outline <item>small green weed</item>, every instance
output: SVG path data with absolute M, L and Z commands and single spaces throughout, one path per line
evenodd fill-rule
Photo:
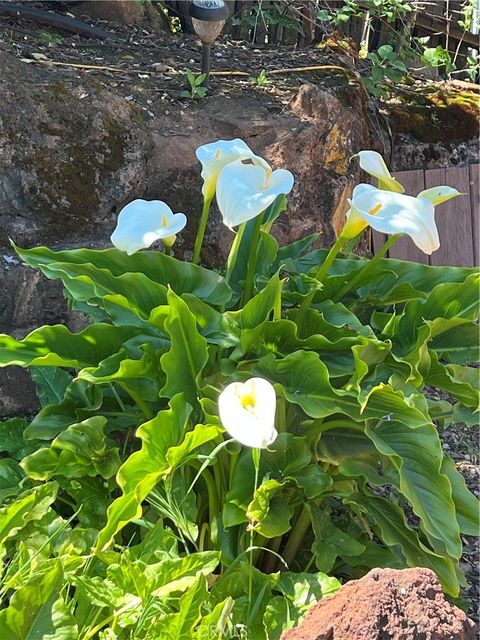
M 201 84 L 205 81 L 206 74 L 203 73 L 199 74 L 194 74 L 191 70 L 187 70 L 186 73 L 187 80 L 190 86 L 190 90 L 183 90 L 180 95 L 183 98 L 187 98 L 193 100 L 197 100 L 203 98 L 207 92 L 207 88 Z
M 45 31 L 44 30 L 41 34 L 41 39 L 42 43 L 49 45 L 57 45 L 62 44 L 63 40 L 63 38 L 57 34 L 53 34 L 49 32 Z
M 262 69 L 258 75 L 259 76 L 254 76 L 250 77 L 250 81 L 256 85 L 258 87 L 263 87 L 267 86 L 271 84 L 271 80 L 268 79 L 265 69 Z

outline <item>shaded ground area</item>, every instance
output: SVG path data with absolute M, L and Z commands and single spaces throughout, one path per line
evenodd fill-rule
M 59 80 L 67 81 L 72 74 L 90 74 L 101 85 L 119 94 L 141 108 L 147 119 L 171 112 L 181 115 L 182 107 L 188 108 L 189 100 L 180 98 L 181 92 L 190 88 L 185 73 L 187 69 L 197 73 L 200 69 L 201 53 L 199 39 L 188 34 L 149 30 L 142 27 L 118 25 L 103 21 L 88 21 L 112 35 L 106 42 L 88 39 L 28 20 L 0 16 L 0 49 L 24 59 L 26 64 L 42 64 L 56 70 Z M 339 41 L 329 37 L 319 47 L 299 50 L 292 48 L 254 45 L 221 37 L 213 46 L 211 90 L 203 100 L 207 102 L 218 96 L 238 97 L 257 96 L 259 92 L 270 99 L 269 108 L 274 112 L 281 112 L 293 97 L 302 83 L 312 82 L 319 86 L 331 87 L 360 81 L 359 67 L 368 69 L 348 40 Z M 395 87 L 397 96 L 378 110 L 379 128 L 386 128 L 383 112 L 388 115 L 390 132 L 397 142 L 412 138 L 425 143 L 457 143 L 476 138 L 478 130 L 479 98 L 476 86 L 465 83 L 438 83 L 420 80 Z M 178 121 L 171 125 L 174 131 L 182 126 Z M 258 76 L 265 71 L 264 84 Z
M 84 38 L 42 26 L 31 21 L 0 17 L 0 48 L 7 53 L 18 56 L 28 63 L 55 67 L 59 80 L 68 78 L 71 74 L 93 74 L 99 83 L 139 105 L 147 118 L 156 116 L 170 108 L 178 109 L 181 104 L 188 105 L 188 100 L 180 99 L 180 91 L 190 89 L 184 72 L 188 69 L 196 73 L 200 72 L 201 51 L 197 37 L 186 34 L 173 35 L 167 32 L 150 32 L 142 28 L 132 26 L 128 27 L 97 21 L 96 25 L 112 33 L 112 39 L 104 42 Z M 338 51 L 329 47 L 299 51 L 286 49 L 261 49 L 244 42 L 229 42 L 221 38 L 212 47 L 212 67 L 211 92 L 204 100 L 212 100 L 216 96 L 227 95 L 232 98 L 249 95 L 253 97 L 260 91 L 272 97 L 272 109 L 281 110 L 283 104 L 287 104 L 301 84 L 308 81 L 329 86 L 346 83 L 348 77 L 355 77 L 353 58 L 342 52 L 339 57 Z M 332 65 L 346 69 L 336 69 L 288 71 L 290 68 Z M 262 86 L 257 86 L 255 80 L 264 69 L 268 81 Z M 101 68 L 91 69 L 68 65 L 89 65 Z

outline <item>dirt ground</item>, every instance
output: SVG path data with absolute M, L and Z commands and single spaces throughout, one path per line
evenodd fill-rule
M 111 34 L 111 39 L 104 41 L 88 39 L 28 20 L 0 16 L 0 50 L 23 60 L 25 64 L 40 64 L 51 70 L 57 80 L 68 85 L 68 79 L 87 74 L 102 86 L 122 96 L 142 109 L 145 118 L 154 118 L 161 114 L 175 113 L 179 116 L 171 120 L 175 135 L 190 135 L 188 130 L 183 131 L 181 116 L 192 104 L 192 100 L 180 97 L 181 92 L 190 89 L 184 72 L 188 69 L 196 73 L 200 70 L 201 50 L 198 38 L 187 34 L 170 34 L 166 32 L 151 32 L 144 28 L 120 26 L 98 21 L 93 24 Z M 330 86 L 359 81 L 354 66 L 354 55 L 330 42 L 321 48 L 298 50 L 285 48 L 263 49 L 245 42 L 230 42 L 221 37 L 212 48 L 212 71 L 222 75 L 212 75 L 210 92 L 201 100 L 214 101 L 217 95 L 233 99 L 239 96 L 262 100 L 274 113 L 286 108 L 302 83 L 313 82 L 318 85 Z M 479 497 L 480 469 L 478 447 L 480 430 L 459 424 L 440 431 L 445 451 L 452 457 L 471 490 Z M 478 622 L 480 587 L 478 567 L 479 550 L 476 538 L 463 536 L 464 552 L 461 564 L 467 576 L 468 585 L 461 594 L 469 606 L 469 615 Z M 268 81 L 262 85 L 256 80 L 263 69 Z M 304 68 L 331 65 L 338 68 L 310 70 Z M 89 99 L 87 94 L 79 99 Z
M 165 31 L 151 32 L 139 27 L 118 25 L 97 21 L 95 25 L 113 36 L 107 41 L 88 39 L 28 20 L 0 16 L 0 49 L 23 60 L 27 64 L 41 64 L 54 71 L 58 79 L 66 81 L 74 74 L 87 74 L 106 88 L 137 104 L 143 111 L 146 118 L 153 118 L 166 110 L 187 108 L 193 102 L 179 95 L 190 87 L 185 75 L 186 71 L 200 73 L 201 47 L 197 37 L 187 34 L 171 34 Z M 343 84 L 354 78 L 353 61 L 344 51 L 339 53 L 329 47 L 296 51 L 292 49 L 262 49 L 242 41 L 230 42 L 221 37 L 213 44 L 211 59 L 211 88 L 203 100 L 215 100 L 216 96 L 227 96 L 233 99 L 240 95 L 255 98 L 261 92 L 263 101 L 271 97 L 270 109 L 279 111 L 288 104 L 302 83 L 311 82 L 328 85 Z M 335 69 L 303 70 L 306 67 L 332 65 L 345 68 Z M 256 80 L 263 69 L 266 75 L 266 83 L 258 86 Z

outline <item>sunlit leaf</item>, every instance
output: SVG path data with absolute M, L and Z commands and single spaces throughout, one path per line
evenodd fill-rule
M 172 291 L 168 291 L 168 298 L 170 311 L 164 327 L 171 339 L 171 346 L 169 351 L 160 358 L 161 366 L 166 375 L 166 385 L 161 389 L 161 394 L 168 397 L 172 397 L 177 393 L 183 393 L 187 402 L 196 406 L 198 399 L 198 379 L 208 359 L 207 343 L 204 337 L 199 334 L 196 323 L 195 317 L 188 308 L 187 304 Z
M 181 443 L 192 408 L 186 403 L 182 394 L 177 394 L 170 402 L 170 409 L 159 412 L 156 417 L 140 426 L 135 435 L 142 440 L 142 447 L 128 458 L 118 471 L 117 480 L 122 490 L 122 495 L 111 504 L 108 510 L 108 523 L 100 532 L 96 548 L 101 549 L 107 546 L 115 534 L 129 522 L 135 518 L 139 518 L 142 512 L 141 503 L 158 481 L 168 470 L 167 453 L 170 447 L 176 446 Z
M 443 450 L 435 427 L 427 423 L 416 428 L 412 428 L 394 419 L 373 424 L 367 423 L 365 433 L 372 440 L 379 451 L 390 458 L 399 473 L 399 489 L 408 499 L 414 511 L 420 518 L 425 531 L 432 537 L 443 541 L 450 556 L 458 558 L 461 554 L 460 530 L 455 515 L 455 508 L 451 495 L 451 486 L 449 480 L 441 471 L 443 456 Z
M 13 594 L 8 607 L 0 612 L 0 637 L 5 640 L 33 640 L 37 638 L 44 638 L 54 634 L 58 625 L 64 621 L 58 606 L 54 608 L 62 583 L 63 572 L 59 560 L 52 560 L 23 587 L 19 589 Z M 61 630 L 61 635 L 55 637 L 67 640 L 73 640 L 77 637 L 75 633 L 75 626 L 71 625 L 69 634 Z
M 57 494 L 58 486 L 54 481 L 28 490 L 21 493 L 14 502 L 0 509 L 0 543 L 8 538 L 13 536 L 29 522 L 33 520 L 37 520 L 43 517 L 55 499 Z
M 82 367 L 94 365 L 113 353 L 117 352 L 124 342 L 129 338 L 141 332 L 133 327 L 117 327 L 105 324 L 97 324 L 89 326 L 79 333 L 72 333 L 63 325 L 45 326 L 35 330 L 21 340 L 17 340 L 5 334 L 0 335 L 0 366 L 15 365 L 25 367 L 33 365 L 60 367 Z

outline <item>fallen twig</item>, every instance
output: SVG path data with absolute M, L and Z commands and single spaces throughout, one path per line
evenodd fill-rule
M 314 66 L 298 67 L 269 70 L 266 71 L 267 77 L 271 75 L 279 75 L 302 72 L 328 70 L 335 70 L 343 73 L 354 79 L 357 79 L 357 72 L 337 65 L 316 65 Z M 255 75 L 255 72 L 250 73 L 241 71 L 212 71 L 209 75 L 222 76 L 244 76 L 251 77 Z
M 48 66 L 52 65 L 57 66 L 70 67 L 79 69 L 103 71 L 118 72 L 130 74 L 143 74 L 156 75 L 160 73 L 162 75 L 186 75 L 186 72 L 181 70 L 173 70 L 166 72 L 160 72 L 153 70 L 123 68 L 85 64 L 81 63 L 61 62 L 52 60 L 32 59 L 32 63 L 42 64 Z M 290 68 L 276 69 L 269 71 L 267 75 L 281 75 L 286 74 L 312 71 L 333 70 L 342 72 L 350 79 L 358 80 L 358 75 L 356 71 L 335 65 L 319 65 L 317 66 L 298 67 Z M 212 71 L 209 75 L 218 77 L 225 76 L 238 76 L 251 78 L 256 72 L 249 72 L 230 70 L 224 71 Z
M 74 63 L 55 61 L 47 59 L 36 59 L 32 58 L 27 60 L 27 62 L 41 64 L 45 66 L 58 66 L 89 70 L 109 71 L 113 72 L 132 73 L 145 73 L 154 74 L 157 72 L 151 71 L 118 68 L 119 67 L 102 66 L 78 63 Z
M 41 23 L 48 24 L 52 26 L 84 36 L 105 40 L 111 38 L 110 34 L 95 27 L 93 27 L 79 20 L 75 19 L 52 12 L 39 9 L 23 5 L 4 2 L 0 2 L 0 15 L 4 15 L 29 18 Z

